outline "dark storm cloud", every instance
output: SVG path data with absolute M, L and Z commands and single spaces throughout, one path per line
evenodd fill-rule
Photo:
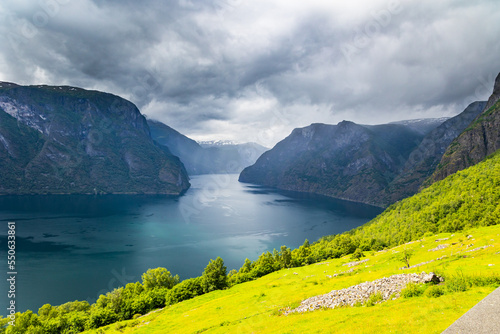
M 269 146 L 288 134 L 292 128 L 315 122 L 335 123 L 345 118 L 367 124 L 407 118 L 451 116 L 463 110 L 468 102 L 487 98 L 495 75 L 500 71 L 500 45 L 497 40 L 500 29 L 500 10 L 495 1 L 359 1 L 355 2 L 227 0 L 111 1 L 26 0 L 22 1 L 3 1 L 0 7 L 0 79 L 25 84 L 65 84 L 108 91 L 129 98 L 147 115 L 165 122 L 184 133 L 202 139 L 258 140 L 265 137 Z

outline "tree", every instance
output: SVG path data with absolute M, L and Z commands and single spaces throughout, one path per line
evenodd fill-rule
M 359 261 L 363 256 L 364 258 L 364 255 L 361 249 L 359 248 L 357 248 L 355 252 L 351 255 L 351 259 L 354 260 Z
M 223 289 L 228 286 L 227 279 L 227 269 L 222 259 L 218 256 L 216 260 L 211 260 L 205 269 L 202 275 L 203 281 L 203 290 L 206 294 L 211 291 Z
M 411 267 L 409 261 L 412 256 L 413 256 L 414 252 L 414 250 L 413 249 L 405 248 L 399 255 L 399 260 L 402 262 L 406 264 L 407 268 Z
M 285 246 L 281 246 L 280 251 L 275 254 L 275 260 L 279 263 L 281 268 L 291 268 L 292 266 L 292 253 L 290 249 Z
M 257 277 L 261 277 L 268 274 L 273 272 L 279 268 L 279 264 L 276 261 L 274 256 L 268 251 L 263 253 L 262 253 L 254 264 L 252 271 L 256 276 Z
M 160 267 L 155 269 L 148 269 L 147 272 L 142 275 L 142 283 L 145 289 L 148 290 L 156 288 L 165 288 L 170 289 L 174 286 L 179 283 L 179 275 L 172 276 L 170 272 L 165 268 Z
M 246 258 L 244 263 L 242 267 L 239 269 L 239 273 L 244 274 L 244 273 L 248 273 L 252 270 L 253 266 L 252 261 L 247 258 Z
M 41 323 L 37 315 L 29 310 L 23 313 L 16 313 L 15 315 L 16 317 L 15 326 L 8 326 L 6 332 L 7 334 L 16 333 L 35 333 L 33 334 L 43 333 L 43 330 L 41 326 Z

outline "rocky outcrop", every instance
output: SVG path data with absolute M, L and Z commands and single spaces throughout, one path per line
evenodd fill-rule
M 0 194 L 85 194 L 108 193 L 133 194 L 165 194 L 178 195 L 189 187 L 187 174 L 180 160 L 171 154 L 167 148 L 158 145 L 152 140 L 146 120 L 134 104 L 115 95 L 65 86 L 21 86 L 0 81 L 0 164 L 3 172 L 0 176 Z
M 443 279 L 432 273 L 427 274 L 424 272 L 420 274 L 399 274 L 387 277 L 370 282 L 366 282 L 343 289 L 339 290 L 334 290 L 326 294 L 313 297 L 305 300 L 295 309 L 286 311 L 285 315 L 295 312 L 304 312 L 317 310 L 324 307 L 333 308 L 348 306 L 353 306 L 365 303 L 373 294 L 380 293 L 382 297 L 382 302 L 394 298 L 398 298 L 401 290 L 405 288 L 408 283 L 413 283 L 417 284 L 430 282 L 439 283 Z
M 410 154 L 420 142 L 423 136 L 405 126 L 393 124 L 370 126 L 359 125 L 348 121 L 343 121 L 337 125 L 313 124 L 304 128 L 296 129 L 286 138 L 261 156 L 254 165 L 243 170 L 239 177 L 240 182 L 254 183 L 291 191 L 310 192 L 337 198 L 381 206 L 387 205 L 379 195 L 401 171 Z
M 382 196 L 384 197 L 386 203 L 392 203 L 415 194 L 419 189 L 427 178 L 429 178 L 436 169 L 444 153 L 453 140 L 459 136 L 466 128 L 484 109 L 486 102 L 474 102 L 467 107 L 463 112 L 456 116 L 447 120 L 426 135 L 420 144 L 410 155 L 405 165 L 403 170 L 391 183 L 388 188 L 384 189 Z
M 474 165 L 480 162 L 500 148 L 500 73 L 496 79 L 493 93 L 489 99 L 483 112 L 473 120 L 471 124 L 450 144 L 443 156 L 436 170 L 426 183 L 429 184 L 441 180 L 458 171 Z
M 268 149 L 255 143 L 223 145 L 218 146 L 214 145 L 209 145 L 203 147 L 193 140 L 187 137 L 170 127 L 160 122 L 152 120 L 148 120 L 148 124 L 151 130 L 151 134 L 154 140 L 163 145 L 167 146 L 173 154 L 179 157 L 185 165 L 187 171 L 190 175 L 205 174 L 236 173 L 241 172 L 244 168 L 253 164 L 261 154 Z

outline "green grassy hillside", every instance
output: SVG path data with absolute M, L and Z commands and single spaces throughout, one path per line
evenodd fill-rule
M 227 290 L 215 291 L 163 309 L 133 320 L 117 323 L 87 333 L 331 333 L 371 333 L 375 332 L 414 333 L 439 333 L 494 289 L 495 285 L 474 286 L 462 291 L 449 291 L 450 287 L 443 285 L 445 294 L 437 298 L 422 296 L 411 298 L 400 298 L 369 307 L 346 307 L 338 309 L 324 309 L 307 313 L 284 316 L 281 312 L 284 308 L 298 306 L 301 300 L 320 294 L 399 273 L 433 271 L 445 276 L 449 283 L 456 276 L 491 277 L 499 274 L 500 226 L 474 228 L 462 233 L 444 233 L 427 237 L 420 241 L 367 255 L 368 262 L 353 267 L 354 271 L 335 277 L 331 276 L 350 270 L 344 264 L 352 260 L 346 257 L 303 267 L 286 269 L 273 273 L 254 281 L 237 285 Z M 434 261 L 413 269 L 402 270 L 403 263 L 398 260 L 398 255 L 405 247 L 416 250 L 410 261 L 411 265 Z M 433 251 L 438 245 L 450 245 L 444 249 Z M 476 249 L 483 246 L 490 246 L 486 248 Z

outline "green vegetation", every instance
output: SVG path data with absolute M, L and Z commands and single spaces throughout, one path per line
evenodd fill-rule
M 377 303 L 382 301 L 383 299 L 382 293 L 380 292 L 376 292 L 378 293 L 373 293 L 365 303 L 364 305 L 368 307 L 374 306 Z
M 368 262 L 352 267 L 354 272 L 338 275 L 349 270 L 345 264 L 351 261 L 350 255 L 307 266 L 279 270 L 256 280 L 236 285 L 228 289 L 214 291 L 168 307 L 145 316 L 111 325 L 87 333 L 138 333 L 313 333 L 337 332 L 342 333 L 371 333 L 375 332 L 416 333 L 440 333 L 480 300 L 500 285 L 499 260 L 497 254 L 500 250 L 500 225 L 471 229 L 463 233 L 444 233 L 427 237 L 420 242 L 413 243 L 415 250 L 412 262 L 421 266 L 413 270 L 401 269 L 401 263 L 396 257 L 407 245 L 403 245 L 383 251 L 365 254 Z M 376 294 L 357 307 L 345 307 L 332 310 L 326 309 L 299 314 L 283 315 L 283 309 L 298 307 L 301 301 L 310 297 L 396 274 L 423 271 L 437 273 L 445 278 L 445 282 L 437 285 L 430 284 L 417 286 L 420 292 L 416 296 L 380 302 Z M 464 291 L 453 291 L 453 277 L 464 277 L 471 282 Z M 472 239 L 462 245 L 459 240 L 463 239 L 472 234 Z M 447 248 L 431 251 L 442 244 L 450 244 Z
M 407 268 L 410 268 L 410 263 L 409 261 L 412 256 L 413 256 L 415 250 L 406 248 L 400 253 L 399 258 L 399 260 L 405 264 Z
M 406 287 L 401 291 L 401 295 L 403 298 L 407 298 L 416 297 L 421 295 L 424 293 L 426 286 L 423 284 L 408 283 Z
M 284 246 L 278 251 L 265 252 L 255 262 L 247 259 L 239 271 L 233 270 L 228 275 L 222 259 L 211 260 L 201 277 L 188 279 L 180 283 L 164 268 L 150 270 L 142 276 L 143 282 L 132 283 L 101 296 L 96 303 L 74 302 L 55 307 L 45 304 L 36 315 L 30 311 L 17 315 L 16 327 L 8 327 L 5 333 L 74 333 L 84 329 L 94 329 L 124 320 L 129 321 L 105 327 L 105 331 L 149 333 L 162 332 L 233 332 L 239 329 L 243 332 L 313 332 L 310 323 L 322 322 L 324 328 L 333 328 L 337 331 L 371 332 L 405 328 L 405 333 L 419 330 L 441 331 L 500 283 L 500 275 L 493 270 L 499 265 L 500 229 L 497 225 L 500 220 L 500 153 L 479 164 L 436 183 L 413 197 L 394 204 L 372 222 L 357 229 L 338 235 L 325 237 L 312 244 L 307 240 L 299 248 L 292 250 Z M 380 303 L 380 296 L 374 294 L 364 306 L 373 306 L 369 312 L 363 307 L 315 312 L 281 317 L 279 310 L 293 306 L 307 297 L 402 272 L 401 259 L 408 268 L 410 256 L 418 271 L 436 271 L 446 278 L 444 287 L 408 286 L 402 293 L 406 298 Z M 356 265 L 356 270 L 348 270 L 343 266 L 349 258 L 360 259 L 364 252 L 371 254 L 366 256 L 367 264 Z M 165 306 L 165 310 L 142 317 L 146 313 Z M 398 309 L 405 309 L 405 316 L 398 314 Z M 409 321 L 406 314 L 411 314 L 416 319 Z

